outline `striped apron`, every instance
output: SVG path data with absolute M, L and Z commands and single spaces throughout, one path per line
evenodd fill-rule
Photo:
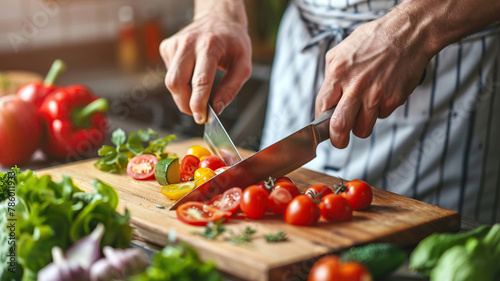
M 346 149 L 336 149 L 326 140 L 317 149 L 317 157 L 303 167 L 347 179 L 361 179 L 374 186 L 453 210 L 486 223 L 500 222 L 500 95 L 500 31 L 497 25 L 448 46 L 433 58 L 427 67 L 425 78 L 409 97 L 405 104 L 396 109 L 388 118 L 377 120 L 372 135 L 364 140 L 351 134 L 351 141 Z M 315 99 L 324 79 L 325 56 L 327 51 L 349 35 L 357 26 L 386 14 L 399 1 L 349 0 L 296 0 L 291 2 L 283 16 L 278 34 L 275 58 L 272 71 L 269 98 L 261 144 L 262 149 L 308 124 L 314 117 Z

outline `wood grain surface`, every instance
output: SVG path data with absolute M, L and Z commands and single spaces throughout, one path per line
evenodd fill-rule
M 306 278 L 308 270 L 317 258 L 328 253 L 371 242 L 390 242 L 402 245 L 413 245 L 432 233 L 458 230 L 460 226 L 460 216 L 455 212 L 373 187 L 374 197 L 372 205 L 366 210 L 354 212 L 352 221 L 339 223 L 329 222 L 322 219 L 315 227 L 299 227 L 286 224 L 282 217 L 269 214 L 258 220 L 249 220 L 241 216 L 226 223 L 227 229 L 236 233 L 240 232 L 249 226 L 257 230 L 251 243 L 244 245 L 235 245 L 226 240 L 227 235 L 214 241 L 204 238 L 192 233 L 203 229 L 187 225 L 177 220 L 175 211 L 168 211 L 173 202 L 160 193 L 161 186 L 154 180 L 142 181 L 134 180 L 125 174 L 119 175 L 102 172 L 94 167 L 96 158 L 36 171 L 38 175 L 49 174 L 58 181 L 64 173 L 71 176 L 79 187 L 87 192 L 92 192 L 91 180 L 99 179 L 113 187 L 117 192 L 120 199 L 118 210 L 123 213 L 126 208 L 130 211 L 135 237 L 160 246 L 166 245 L 169 231 L 175 230 L 178 240 L 187 242 L 195 247 L 204 259 L 216 260 L 218 269 L 245 280 L 300 280 Z M 301 168 L 287 175 L 303 190 L 310 185 L 320 183 L 330 185 L 341 183 L 339 179 L 328 175 Z M 191 139 L 170 144 L 167 150 L 183 157 L 189 146 L 196 144 L 205 145 L 202 139 Z M 289 238 L 287 242 L 273 243 L 266 243 L 263 234 L 276 233 L 284 230 Z M 253 153 L 241 150 L 244 159 Z

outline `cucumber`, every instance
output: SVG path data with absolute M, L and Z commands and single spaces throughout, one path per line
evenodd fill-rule
M 386 243 L 373 243 L 365 246 L 357 247 L 353 247 L 340 255 L 341 261 L 349 261 L 361 263 L 370 271 L 374 279 L 379 279 L 388 275 L 404 263 L 407 258 L 407 252 L 394 244 Z
M 179 162 L 179 158 L 166 158 L 168 159 L 163 159 L 158 162 L 155 167 L 155 171 L 154 173 L 155 177 L 159 184 L 163 186 L 171 184 L 175 184 L 180 182 Z

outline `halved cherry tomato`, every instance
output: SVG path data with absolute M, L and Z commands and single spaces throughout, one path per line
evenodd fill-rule
M 202 168 L 210 168 L 210 169 L 215 171 L 217 169 L 226 166 L 224 162 L 219 156 L 215 155 L 210 155 L 205 157 L 204 157 L 199 164 L 199 167 Z
M 194 178 L 194 174 L 195 172 L 199 167 L 200 160 L 195 156 L 193 155 L 186 155 L 182 160 L 180 166 L 180 178 L 182 182 L 186 182 Z
M 191 225 L 200 226 L 206 226 L 210 222 L 215 222 L 223 218 L 227 218 L 231 216 L 231 212 L 221 210 L 212 206 L 210 206 L 200 202 L 187 202 L 178 207 L 176 211 L 178 219 L 183 222 Z
M 167 197 L 173 200 L 178 200 L 191 191 L 195 188 L 195 182 L 193 181 L 189 181 L 187 182 L 183 182 L 175 184 L 166 185 L 161 188 L 161 193 L 165 195 Z
M 315 198 L 319 196 L 320 193 L 321 195 L 321 197 L 317 199 L 320 199 L 325 196 L 334 192 L 326 185 L 322 184 L 314 184 L 316 185 L 311 185 L 311 186 L 307 188 L 304 194 L 312 198 Z
M 294 198 L 288 205 L 285 212 L 285 220 L 288 224 L 304 226 L 308 225 L 312 225 L 316 223 L 319 219 L 320 215 L 320 211 L 318 207 L 314 201 L 309 197 L 305 195 L 299 195 Z
M 138 155 L 129 160 L 127 167 L 127 174 L 133 178 L 139 180 L 145 180 L 154 178 L 155 165 L 158 163 L 158 159 L 156 156 L 149 154 L 141 154 L 143 155 Z
M 280 189 L 274 189 L 269 196 L 269 207 L 272 212 L 278 215 L 283 215 L 288 205 L 293 198 L 289 191 L 287 189 L 283 188 L 278 188 Z
M 318 204 L 322 217 L 329 221 L 348 221 L 352 219 L 353 212 L 349 201 L 345 198 L 338 194 L 329 194 L 322 197 L 322 201 Z
M 230 188 L 232 189 L 227 190 L 222 194 L 218 195 L 211 200 L 210 200 L 208 204 L 217 208 L 224 211 L 229 211 L 233 216 L 238 212 L 243 192 L 241 188 L 237 187 Z
M 214 171 L 209 168 L 199 168 L 195 171 L 194 178 L 194 179 L 196 183 L 196 187 L 201 186 L 201 185 L 209 180 L 216 175 Z
M 315 262 L 309 273 L 308 280 L 309 281 L 372 281 L 373 279 L 368 269 L 361 264 L 353 262 L 341 262 L 339 256 L 335 255 L 330 255 L 323 257 L 316 262 Z
M 301 194 L 298 188 L 293 182 L 285 180 L 275 181 L 274 189 L 284 188 L 285 189 L 289 191 L 293 198 Z
M 353 210 L 357 210 L 366 208 L 370 205 L 373 199 L 373 193 L 371 187 L 366 183 L 360 180 L 353 180 L 345 183 L 347 190 L 341 194 L 346 198 L 350 203 Z
M 267 212 L 269 204 L 268 194 L 265 189 L 258 185 L 251 185 L 243 190 L 242 200 L 240 202 L 240 206 L 241 210 L 248 218 L 253 219 L 257 219 L 263 216 Z
M 206 148 L 200 145 L 194 145 L 190 147 L 189 147 L 187 151 L 186 155 L 193 155 L 200 159 L 200 160 L 204 157 L 211 155 L 211 152 Z

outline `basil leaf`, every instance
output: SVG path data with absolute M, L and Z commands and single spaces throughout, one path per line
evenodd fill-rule
M 111 141 L 114 145 L 118 147 L 124 144 L 126 140 L 126 134 L 121 128 L 117 129 L 112 133 Z

